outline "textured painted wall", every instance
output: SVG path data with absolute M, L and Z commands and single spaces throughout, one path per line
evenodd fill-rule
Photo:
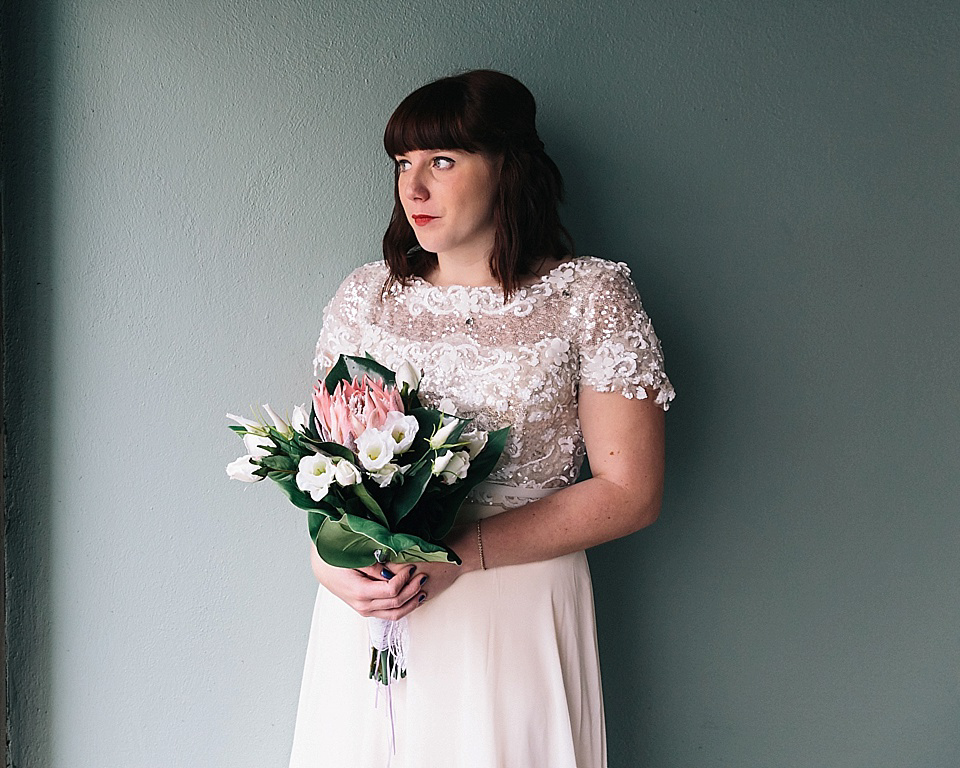
M 349 269 L 375 257 L 390 200 L 388 163 L 378 147 L 382 126 L 399 97 L 429 78 L 477 65 L 498 67 L 527 81 L 540 100 L 542 134 L 569 181 L 566 217 L 582 251 L 629 261 L 664 344 L 679 399 L 669 415 L 669 479 L 662 520 L 649 531 L 593 552 L 613 766 L 855 766 L 893 768 L 960 765 L 960 517 L 958 316 L 960 16 L 954 3 L 832 2 L 517 3 L 499 0 L 471 4 L 270 0 L 66 3 L 6 1 L 4 13 L 4 239 L 10 691 L 14 764 L 20 768 L 283 765 L 289 744 L 313 591 L 302 521 L 273 492 L 228 483 L 222 466 L 238 452 L 222 413 L 263 401 L 302 402 L 322 306 Z

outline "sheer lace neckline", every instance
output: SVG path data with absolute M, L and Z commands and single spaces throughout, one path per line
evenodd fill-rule
M 500 285 L 491 285 L 474 286 L 458 284 L 442 285 L 435 284 L 418 275 L 412 275 L 409 279 L 409 284 L 416 287 L 422 291 L 442 295 L 452 293 L 475 292 L 503 298 L 503 290 Z M 564 268 L 572 268 L 583 257 L 573 257 L 557 263 L 553 268 L 538 276 L 530 283 L 519 285 L 516 294 L 522 294 L 537 287 L 550 284 Z

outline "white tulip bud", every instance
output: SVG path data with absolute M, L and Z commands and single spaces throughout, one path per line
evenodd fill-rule
M 438 471 L 436 461 L 434 467 L 434 474 L 440 475 L 440 480 L 445 484 L 452 484 L 465 478 L 469 469 L 470 463 L 469 455 L 467 451 L 458 451 L 456 452 L 447 452 L 444 456 L 443 465 Z
M 419 372 L 413 367 L 411 363 L 404 361 L 399 367 L 395 375 L 395 381 L 398 388 L 403 394 L 416 390 L 419 384 L 420 378 Z
M 293 408 L 291 421 L 291 425 L 297 432 L 304 433 L 306 432 L 309 420 L 309 412 L 306 407 L 306 405 L 298 405 Z
M 290 428 L 288 424 L 273 410 L 269 404 L 264 404 L 262 406 L 278 431 L 284 434 L 290 433 Z
M 453 451 L 446 451 L 445 453 L 435 458 L 432 465 L 432 473 L 435 475 L 439 475 L 444 472 L 447 466 L 450 462 L 453 456 Z
M 460 423 L 456 418 L 452 418 L 449 422 L 439 428 L 429 440 L 429 444 L 432 449 L 438 450 L 445 445 L 448 439 Z

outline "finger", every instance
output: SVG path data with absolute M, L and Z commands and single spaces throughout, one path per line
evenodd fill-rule
M 398 572 L 392 580 L 373 579 L 366 573 L 362 573 L 358 579 L 351 585 L 350 601 L 358 611 L 363 611 L 370 608 L 371 601 L 384 600 L 391 602 L 375 604 L 372 609 L 391 609 L 399 606 L 403 602 L 397 600 L 398 596 L 409 587 L 411 578 L 416 571 L 416 566 L 404 566 L 402 571 Z
M 398 620 L 408 615 L 418 608 L 426 599 L 426 594 L 420 591 L 414 599 L 409 600 L 399 608 L 390 610 L 374 611 L 366 615 L 377 618 L 392 620 Z
M 371 612 L 394 611 L 409 604 L 422 593 L 423 587 L 427 582 L 428 578 L 425 574 L 411 578 L 403 588 L 395 595 L 371 599 L 365 609 Z M 416 606 L 412 604 L 410 610 Z
M 388 580 L 392 578 L 394 574 L 388 567 L 382 564 L 375 564 L 370 566 L 354 569 L 357 573 L 361 574 L 367 578 L 378 581 Z

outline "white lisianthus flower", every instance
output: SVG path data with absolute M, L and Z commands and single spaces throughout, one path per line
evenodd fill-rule
M 369 473 L 373 480 L 382 488 L 387 487 L 393 480 L 397 474 L 403 472 L 403 468 L 393 463 L 387 463 L 377 471 Z
M 448 415 L 456 415 L 457 411 L 457 405 L 449 398 L 443 398 L 438 405 L 438 410 Z
M 238 458 L 226 466 L 226 472 L 231 479 L 237 480 L 242 482 L 251 483 L 257 482 L 263 479 L 263 477 L 252 474 L 260 469 L 259 465 L 253 462 L 253 457 L 249 455 L 245 455 Z
M 362 479 L 360 471 L 350 460 L 342 459 L 335 460 L 335 465 L 334 476 L 337 483 L 342 486 L 348 486 L 360 483 Z
M 270 451 L 274 446 L 273 442 L 269 438 L 260 436 L 253 434 L 247 434 L 243 436 L 243 441 L 249 455 L 253 458 L 260 458 L 270 455 Z
M 469 454 L 469 458 L 472 460 L 485 448 L 488 440 L 488 435 L 486 431 L 476 429 L 461 434 L 461 441 L 465 443 L 465 448 Z
M 306 432 L 309 420 L 309 413 L 305 404 L 294 406 L 291 419 L 291 426 L 298 432 L 302 434 Z
M 433 468 L 433 474 L 438 475 L 444 484 L 452 484 L 458 480 L 464 479 L 469 469 L 470 461 L 470 457 L 468 451 L 448 451 L 434 461 Z
M 410 362 L 404 361 L 398 368 L 395 375 L 395 382 L 398 389 L 404 394 L 417 389 L 420 379 L 420 375 Z
M 455 430 L 459 424 L 459 420 L 452 417 L 449 421 L 445 421 L 444 425 L 439 428 L 429 440 L 429 444 L 432 449 L 438 450 L 444 446 L 450 436 Z
M 393 442 L 388 433 L 376 428 L 367 428 L 356 440 L 358 458 L 363 468 L 370 472 L 374 472 L 382 468 L 391 461 L 394 455 L 393 448 Z
M 335 465 L 331 457 L 321 454 L 302 457 L 298 465 L 298 472 L 295 479 L 296 484 L 299 489 L 309 494 L 314 501 L 321 501 L 329 492 L 330 485 L 335 482 Z
M 273 410 L 269 404 L 264 404 L 262 406 L 274 424 L 274 425 L 278 432 L 286 435 L 291 431 L 289 425 Z
M 407 416 L 398 411 L 392 411 L 388 414 L 382 430 L 388 434 L 393 443 L 393 448 L 395 455 L 403 453 L 409 449 L 417 435 L 419 424 L 415 416 Z

